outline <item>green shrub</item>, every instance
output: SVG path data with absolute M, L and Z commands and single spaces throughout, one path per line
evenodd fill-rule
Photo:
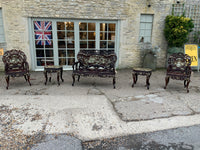
M 178 16 L 168 15 L 165 20 L 165 24 L 164 33 L 166 39 L 169 47 L 182 47 L 188 40 L 188 34 L 191 32 L 194 25 L 191 19 L 183 16 Z

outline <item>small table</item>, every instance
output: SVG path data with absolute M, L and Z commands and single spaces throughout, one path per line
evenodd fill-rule
M 146 76 L 146 85 L 148 90 L 150 85 L 149 80 L 152 73 L 152 69 L 146 68 L 133 68 L 132 77 L 133 75 L 133 82 L 132 86 L 133 88 L 135 83 L 136 84 L 138 77 L 138 75 L 141 75 Z
M 44 75 L 46 80 L 45 83 L 46 86 L 48 78 L 47 74 L 50 73 L 49 82 L 51 82 L 51 73 L 57 73 L 57 79 L 58 85 L 60 85 L 60 81 L 59 83 L 60 77 L 63 83 L 64 81 L 62 77 L 63 71 L 63 67 L 61 66 L 45 66 L 44 69 Z

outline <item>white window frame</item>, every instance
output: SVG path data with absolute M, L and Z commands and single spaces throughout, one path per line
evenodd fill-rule
M 3 19 L 2 8 L 0 8 L 0 43 L 5 43 L 5 35 L 4 30 Z
M 139 42 L 150 43 L 151 43 L 152 39 L 153 22 L 154 16 L 153 14 L 152 14 L 141 14 L 140 17 L 140 29 L 139 38 Z
M 56 19 L 34 18 L 29 18 L 29 22 L 30 36 L 30 46 L 32 63 L 31 65 L 34 71 L 42 71 L 44 68 L 44 66 L 37 66 L 35 49 L 34 34 L 34 29 L 33 22 L 36 21 L 51 21 L 52 23 L 52 32 L 53 40 L 54 46 L 53 44 L 54 58 L 54 65 L 58 65 L 59 61 L 58 54 L 57 32 L 57 22 L 74 22 L 74 32 L 75 50 L 75 61 L 77 61 L 77 55 L 80 49 L 79 30 L 79 22 L 96 23 L 96 28 L 95 26 L 96 32 L 95 38 L 96 40 L 95 44 L 96 48 L 94 49 L 100 49 L 100 23 L 114 23 L 116 24 L 115 29 L 115 52 L 117 55 L 118 57 L 119 41 L 119 32 L 120 34 L 119 27 L 120 21 L 111 20 L 85 20 L 67 19 Z M 65 70 L 72 70 L 72 67 L 70 66 L 62 68 Z M 118 60 L 117 61 L 116 66 L 118 66 Z

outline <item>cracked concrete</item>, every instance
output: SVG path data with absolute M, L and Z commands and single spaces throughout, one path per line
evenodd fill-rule
M 190 93 L 187 93 L 182 81 L 170 80 L 169 84 L 166 90 L 163 89 L 165 82 L 165 70 L 154 71 L 150 80 L 151 85 L 149 90 L 145 89 L 145 77 L 139 77 L 137 83 L 133 88 L 131 87 L 132 81 L 131 68 L 124 70 L 119 70 L 117 74 L 116 89 L 112 89 L 112 78 L 97 78 L 95 77 L 81 78 L 80 81 L 75 83 L 74 87 L 71 86 L 72 80 L 71 71 L 64 71 L 63 77 L 65 81 L 58 87 L 56 80 L 56 76 L 52 75 L 52 82 L 44 85 L 45 80 L 42 72 L 31 72 L 31 80 L 32 86 L 28 85 L 23 78 L 11 78 L 9 90 L 6 90 L 5 80 L 2 73 L 0 73 L 0 94 L 0 112 L 5 112 L 0 114 L 0 119 L 6 123 L 0 125 L 0 129 L 3 130 L 10 124 L 13 130 L 19 131 L 20 135 L 38 135 L 38 133 L 49 134 L 66 134 L 75 136 L 84 141 L 105 138 L 120 136 L 131 134 L 141 133 L 193 125 L 200 124 L 200 105 L 199 101 L 200 81 L 200 73 L 196 72 L 192 74 L 190 86 L 189 85 Z M 0 137 L 6 136 L 2 131 Z

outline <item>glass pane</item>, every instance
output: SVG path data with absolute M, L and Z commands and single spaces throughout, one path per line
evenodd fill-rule
M 88 44 L 88 48 L 95 48 L 95 41 L 89 41 Z
M 69 58 L 68 61 L 68 65 L 74 65 L 72 64 L 76 61 L 75 60 L 74 58 Z
M 109 31 L 115 31 L 115 24 L 109 24 Z
M 53 57 L 53 50 L 47 50 L 45 51 L 46 57 Z
M 140 29 L 145 29 L 146 27 L 146 23 L 140 23 Z
M 107 41 L 101 41 L 100 44 L 100 48 L 107 48 Z
M 145 30 L 145 36 L 151 36 L 151 30 Z
M 80 48 L 87 48 L 87 41 L 80 41 Z
M 67 38 L 68 38 L 72 40 L 74 40 L 74 32 L 67 32 Z
M 83 40 L 87 39 L 87 32 L 80 32 L 80 40 Z
M 115 33 L 109 33 L 108 36 L 108 40 L 115 40 Z
M 37 31 L 47 31 L 45 32 L 52 30 L 52 22 L 50 21 L 34 21 L 34 30 Z
M 57 22 L 57 30 L 65 30 L 65 26 L 64 22 Z
M 107 24 L 105 23 L 100 23 L 100 31 L 107 31 Z
M 88 39 L 91 40 L 95 40 L 95 32 L 88 32 Z
M 144 37 L 144 42 L 151 42 L 151 37 Z
M 146 15 L 146 22 L 152 22 L 153 20 L 153 16 L 151 15 Z
M 95 23 L 88 23 L 88 31 L 95 31 Z
M 45 43 L 45 48 L 53 48 L 53 41 L 51 40 L 46 40 Z
M 66 65 L 66 58 L 60 58 L 59 61 L 59 65 Z
M 146 29 L 152 29 L 152 23 L 146 23 Z
M 36 50 L 36 57 L 44 57 L 44 50 Z
M 66 26 L 66 29 L 69 30 L 74 30 L 74 22 L 65 22 Z
M 53 58 L 46 58 L 46 65 L 54 65 L 54 63 Z
M 65 39 L 65 31 L 58 31 L 57 34 L 57 38 L 60 39 Z
M 141 15 L 140 21 L 142 22 L 146 22 L 146 15 Z
M 66 51 L 64 50 L 59 50 L 59 57 L 66 57 Z
M 37 66 L 44 66 L 44 61 L 41 60 L 44 58 L 38 58 L 37 61 Z
M 65 43 L 66 45 L 65 41 L 58 41 L 58 48 L 66 48 L 66 46 Z
M 69 43 L 67 44 L 67 48 L 74 48 L 74 41 L 71 42 L 73 43 Z
M 108 48 L 114 48 L 115 46 L 115 42 L 111 41 L 109 41 L 108 44 Z
M 145 34 L 145 30 L 140 30 L 140 36 L 144 36 Z
M 80 30 L 83 31 L 87 31 L 87 23 L 81 23 L 80 21 L 79 26 Z
M 107 32 L 100 32 L 100 40 L 107 40 Z
M 75 57 L 75 51 L 73 50 L 68 50 L 68 57 Z
M 45 45 L 37 45 L 37 42 L 39 41 L 35 41 L 35 44 L 36 48 L 42 48 L 43 50 L 44 46 Z

